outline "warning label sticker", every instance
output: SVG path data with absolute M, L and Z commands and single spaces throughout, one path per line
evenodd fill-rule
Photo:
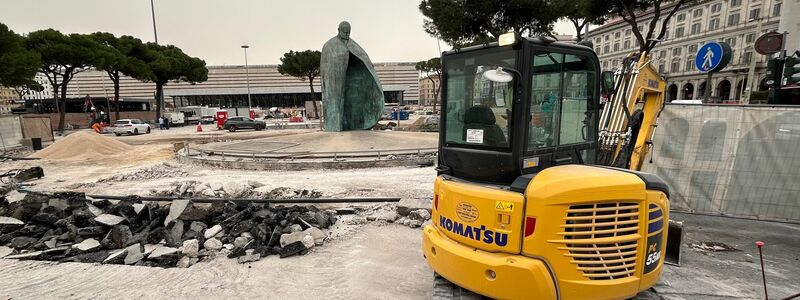
M 498 211 L 505 211 L 509 212 L 513 211 L 514 204 L 513 202 L 503 201 L 496 201 L 495 209 Z
M 469 143 L 476 143 L 481 144 L 483 143 L 484 131 L 483 129 L 467 129 L 466 142 Z

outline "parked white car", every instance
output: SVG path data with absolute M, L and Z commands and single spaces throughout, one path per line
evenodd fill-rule
M 116 121 L 112 130 L 115 135 L 119 136 L 123 134 L 127 134 L 136 135 L 143 133 L 151 133 L 151 126 L 148 124 L 138 119 L 121 119 Z

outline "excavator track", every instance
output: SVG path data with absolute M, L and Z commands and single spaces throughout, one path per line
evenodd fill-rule
M 438 274 L 434 273 L 433 292 L 432 300 L 437 300 L 474 300 L 489 299 L 465 289 L 462 288 L 452 283 Z

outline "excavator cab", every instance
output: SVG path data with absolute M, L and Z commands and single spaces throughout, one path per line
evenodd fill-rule
M 505 35 L 496 43 L 443 52 L 442 96 L 438 163 L 432 211 L 432 223 L 423 229 L 423 253 L 437 275 L 469 291 L 495 299 L 626 299 L 650 287 L 658 280 L 663 263 L 669 208 L 669 188 L 658 177 L 630 170 L 596 165 L 599 137 L 600 95 L 613 89 L 609 73 L 602 74 L 596 54 L 590 47 L 540 38 L 523 38 Z

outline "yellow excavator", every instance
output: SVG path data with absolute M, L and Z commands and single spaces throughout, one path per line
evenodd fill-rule
M 423 253 L 435 273 L 434 298 L 443 299 L 485 297 L 499 299 L 627 299 L 653 286 L 659 279 L 666 255 L 677 260 L 678 253 L 666 253 L 668 249 L 679 250 L 680 234 L 671 235 L 668 248 L 669 188 L 659 177 L 639 171 L 650 148 L 657 119 L 664 105 L 665 82 L 651 66 L 647 53 L 632 55 L 615 71 L 601 71 L 598 59 L 590 44 L 565 43 L 545 38 L 525 38 L 511 33 L 500 36 L 499 42 L 443 52 L 442 95 L 438 165 L 434 191 L 431 224 L 423 228 Z

